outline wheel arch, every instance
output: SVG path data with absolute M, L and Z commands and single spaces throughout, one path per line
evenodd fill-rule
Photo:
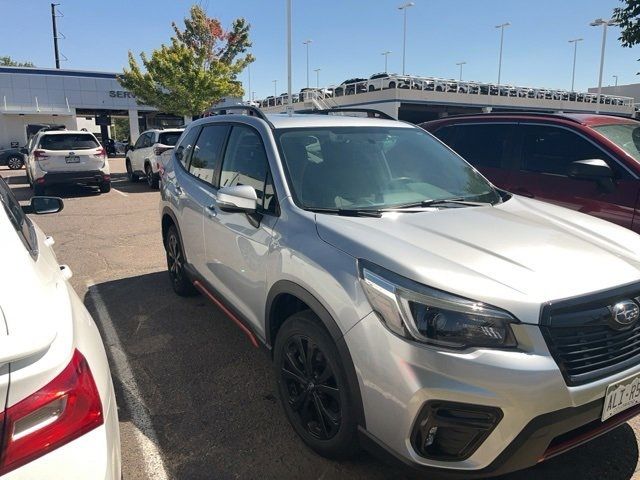
M 325 328 L 333 340 L 339 353 L 341 362 L 346 372 L 349 389 L 352 394 L 356 412 L 356 420 L 359 425 L 366 429 L 364 410 L 359 383 L 354 364 L 343 334 L 337 323 L 328 310 L 314 295 L 303 287 L 293 282 L 286 280 L 279 280 L 271 288 L 268 295 L 265 310 L 265 344 L 272 353 L 278 331 L 284 322 L 290 315 L 299 311 L 309 309 L 319 318 L 321 326 Z
M 182 237 L 181 230 L 176 216 L 172 209 L 167 206 L 165 206 L 162 211 L 161 224 L 162 240 L 164 245 L 166 246 L 166 236 L 169 229 L 171 225 L 175 226 L 182 246 L 184 256 L 186 261 L 188 261 L 186 252 L 184 249 L 184 243 Z

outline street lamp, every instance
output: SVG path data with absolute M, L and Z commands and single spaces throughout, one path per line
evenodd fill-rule
M 403 17 L 404 15 L 403 24 L 403 43 L 402 66 L 402 74 L 405 75 L 405 71 L 406 49 L 406 38 L 407 16 L 407 9 L 414 6 L 416 4 L 413 2 L 408 2 L 401 5 L 397 8 L 403 11 Z
M 600 65 L 599 76 L 598 91 L 596 113 L 599 113 L 600 107 L 601 94 L 602 86 L 602 79 L 603 73 L 605 52 L 606 40 L 607 27 L 615 25 L 614 19 L 606 20 L 599 18 L 590 23 L 590 26 L 602 26 L 603 28 Z
M 460 62 L 456 63 L 457 66 L 459 66 L 459 81 L 462 81 L 463 65 L 464 65 L 468 62 L 465 61 Z
M 618 75 L 612 75 L 612 76 L 615 80 L 615 85 L 617 88 L 618 84 Z
M 272 80 L 272 81 L 274 85 L 274 99 L 277 98 L 277 80 Z
M 248 88 L 247 92 L 249 95 L 249 100 L 251 103 L 250 91 L 251 93 L 251 73 L 250 62 L 247 66 L 248 78 Z
M 391 51 L 385 51 L 381 53 L 385 58 L 385 62 L 384 73 L 387 73 L 388 69 L 387 67 L 388 65 L 388 55 L 392 53 Z
M 501 71 L 502 59 L 503 47 L 504 31 L 505 27 L 511 26 L 510 22 L 505 22 L 505 23 L 498 25 L 494 27 L 497 28 L 501 29 L 500 43 L 499 58 L 498 81 L 497 80 L 498 87 L 500 86 L 501 78 Z
M 307 89 L 309 86 L 309 46 L 312 42 L 313 41 L 309 39 L 305 41 L 304 40 L 303 44 L 306 45 L 306 83 Z
M 574 47 L 573 61 L 572 74 L 571 89 L 572 93 L 574 91 L 575 69 L 576 65 L 577 47 L 578 42 L 583 41 L 583 39 L 581 38 L 576 38 L 568 41 L 569 43 L 573 43 Z
M 322 70 L 319 68 L 315 69 L 314 68 L 314 72 L 316 73 L 316 87 L 319 88 L 319 72 Z

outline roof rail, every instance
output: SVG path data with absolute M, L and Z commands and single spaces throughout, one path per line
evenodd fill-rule
M 321 114 L 328 115 L 332 113 L 366 113 L 368 118 L 374 118 L 391 120 L 398 121 L 388 114 L 379 110 L 374 109 L 360 108 L 351 108 L 353 107 L 343 108 L 337 107 L 335 108 L 322 109 L 312 110 L 300 111 L 296 113 L 313 114 Z
M 57 125 L 50 125 L 42 128 L 38 130 L 38 132 L 43 131 L 52 131 L 67 130 L 67 129 L 66 125 L 63 125 L 59 124 Z
M 580 121 L 569 116 L 570 114 L 581 113 L 589 114 L 594 112 L 571 112 L 561 111 L 563 112 L 555 111 L 546 112 L 519 110 L 514 110 L 512 111 L 488 112 L 466 113 L 450 115 L 433 120 L 445 120 L 451 118 L 476 117 L 489 116 L 512 116 L 516 115 L 539 116 L 541 117 L 546 116 L 559 116 L 566 120 L 577 123 L 581 123 Z M 419 122 L 423 124 L 427 122 Z
M 242 115 L 242 111 L 246 112 L 246 115 L 251 116 L 257 117 L 263 120 L 273 129 L 275 128 L 271 121 L 267 117 L 260 109 L 254 106 L 250 105 L 231 105 L 233 106 L 219 107 L 213 107 L 207 110 L 203 115 L 203 117 L 213 116 L 218 115 L 226 115 L 235 113 L 236 112 L 227 113 L 230 111 L 240 111 Z

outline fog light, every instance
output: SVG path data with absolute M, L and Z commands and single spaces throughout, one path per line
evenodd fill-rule
M 417 452 L 422 456 L 426 458 L 448 461 L 458 461 L 463 460 L 471 456 L 490 434 L 502 418 L 503 414 L 499 408 L 450 402 L 432 401 L 426 404 L 420 412 L 416 421 L 412 435 L 412 443 Z

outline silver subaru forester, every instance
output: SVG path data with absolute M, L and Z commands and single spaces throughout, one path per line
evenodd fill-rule
M 528 467 L 565 451 L 615 427 L 640 412 L 640 236 L 603 220 L 499 190 L 454 152 L 422 129 L 373 111 L 302 114 L 265 115 L 255 108 L 217 110 L 187 126 L 162 174 L 161 205 L 162 232 L 172 287 L 178 295 L 204 294 L 240 327 L 254 346 L 264 345 L 271 353 L 281 402 L 291 425 L 306 444 L 323 456 L 344 459 L 363 446 L 429 472 L 485 477 Z

